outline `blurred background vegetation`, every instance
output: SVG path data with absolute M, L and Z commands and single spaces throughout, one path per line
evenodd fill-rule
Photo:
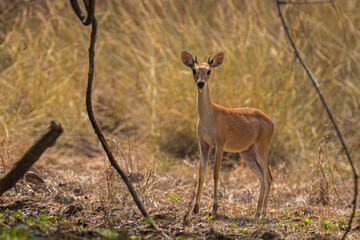
M 255 107 L 261 109 L 274 120 L 276 128 L 271 148 L 270 160 L 273 167 L 282 166 L 301 169 L 313 166 L 326 147 L 327 159 L 340 163 L 340 168 L 348 169 L 339 142 L 315 91 L 300 65 L 296 62 L 279 20 L 275 1 L 247 0 L 229 0 L 225 1 L 207 0 L 151 0 L 145 1 L 110 0 L 97 2 L 96 13 L 99 25 L 96 47 L 96 67 L 93 94 L 94 113 L 107 137 L 136 147 L 138 151 L 145 152 L 159 158 L 198 158 L 198 146 L 195 128 L 197 119 L 196 102 L 196 90 L 190 71 L 181 63 L 180 52 L 185 49 L 198 56 L 200 62 L 220 51 L 225 51 L 225 60 L 221 67 L 213 71 L 210 86 L 211 97 L 214 102 L 227 107 Z M 0 2 L 0 138 L 5 139 L 35 139 L 48 125 L 50 119 L 55 119 L 64 125 L 65 133 L 57 144 L 59 154 L 67 152 L 91 156 L 92 152 L 101 151 L 86 114 L 85 99 L 88 66 L 87 51 L 91 27 L 84 28 L 76 17 L 68 1 L 53 1 L 8 0 Z M 335 1 L 335 4 L 291 5 L 283 7 L 284 13 L 292 34 L 304 60 L 319 80 L 321 90 L 343 134 L 353 159 L 359 166 L 360 128 L 359 118 L 360 90 L 360 23 L 359 0 Z

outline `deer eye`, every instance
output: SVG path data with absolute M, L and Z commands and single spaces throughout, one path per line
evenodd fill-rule
M 196 75 L 196 72 L 193 68 L 192 72 L 193 70 L 193 75 Z
M 211 71 L 209 71 L 208 70 L 207 75 L 210 75 Z

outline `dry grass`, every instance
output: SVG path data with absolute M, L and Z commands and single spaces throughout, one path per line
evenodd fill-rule
M 217 51 L 224 50 L 226 57 L 224 64 L 214 72 L 210 85 L 213 101 L 231 107 L 247 106 L 260 108 L 272 117 L 277 126 L 271 153 L 272 163 L 293 162 L 304 162 L 306 167 L 316 157 L 318 144 L 323 137 L 332 148 L 331 152 L 337 154 L 339 146 L 315 92 L 299 65 L 293 61 L 277 15 L 274 2 L 264 5 L 257 1 L 246 2 L 190 1 L 164 1 L 121 2 L 109 1 L 98 4 L 99 33 L 96 48 L 96 71 L 94 91 L 95 112 L 104 130 L 121 138 L 125 137 L 127 128 L 132 136 L 136 131 L 139 145 L 152 151 L 154 147 L 169 154 L 183 157 L 197 155 L 195 128 L 196 119 L 195 88 L 189 72 L 181 63 L 179 54 L 183 48 L 198 54 L 200 60 L 204 60 Z M 1 74 L 1 134 L 6 127 L 9 135 L 33 136 L 51 119 L 56 118 L 66 127 L 66 136 L 61 141 L 62 146 L 78 147 L 79 140 L 95 142 L 85 111 L 84 99 L 87 65 L 86 51 L 89 37 L 89 30 L 81 26 L 66 2 L 43 4 L 18 0 L 16 4 L 6 4 L 0 20 L 5 24 L 0 32 Z M 359 74 L 358 29 L 359 16 L 355 10 L 355 1 L 337 4 L 339 17 L 330 4 L 286 8 L 285 12 L 297 44 L 301 50 L 306 61 L 320 81 L 321 88 L 340 126 L 354 159 L 358 159 L 359 137 L 358 124 L 360 91 L 357 80 Z M 128 129 L 125 125 L 124 116 L 127 120 Z
M 293 182 L 303 177 L 289 175 L 280 170 L 274 172 L 275 180 L 269 204 L 268 218 L 258 223 L 254 218 L 258 194 L 258 183 L 256 177 L 249 168 L 234 164 L 232 168 L 224 168 L 221 176 L 219 192 L 220 196 L 219 214 L 208 222 L 207 217 L 211 213 L 213 187 L 211 171 L 206 174 L 204 190 L 199 214 L 189 215 L 184 223 L 184 218 L 189 209 L 194 190 L 194 181 L 197 176 L 197 164 L 187 161 L 175 163 L 166 173 L 155 171 L 151 183 L 144 187 L 146 180 L 146 170 L 133 171 L 143 180 L 133 179 L 141 198 L 151 217 L 171 236 L 184 236 L 195 239 L 214 236 L 229 239 L 243 239 L 258 238 L 266 234 L 274 235 L 272 239 L 317 238 L 337 239 L 343 232 L 349 213 L 348 201 L 339 199 L 332 193 L 328 192 L 328 202 L 323 206 L 321 193 L 318 189 L 318 183 L 308 179 L 298 182 Z M 142 237 L 148 238 L 157 236 L 144 221 L 125 186 L 116 174 L 110 177 L 109 169 L 103 156 L 91 159 L 64 155 L 56 158 L 50 155 L 45 155 L 32 171 L 43 183 L 27 177 L 18 183 L 16 188 L 9 191 L 0 199 L 1 216 L 0 223 L 3 235 L 13 225 L 12 232 L 16 228 L 18 236 L 22 236 L 22 227 L 15 227 L 22 223 L 26 225 L 27 236 L 43 238 L 69 238 L 84 239 L 100 237 L 114 239 L 127 229 L 125 236 Z M 354 224 L 354 230 L 350 232 L 350 239 L 359 238 L 360 219 L 356 217 Z M 343 189 L 337 189 L 344 198 L 349 198 L 351 194 Z M 324 221 L 330 222 L 331 227 L 325 232 Z M 311 219 L 308 224 L 303 223 L 306 218 Z M 18 208 L 22 214 L 18 217 Z M 124 166 L 131 163 L 124 161 Z
M 95 114 L 125 170 L 131 175 L 152 216 L 164 214 L 164 223 L 181 221 L 191 195 L 198 155 L 198 146 L 195 132 L 196 118 L 196 91 L 190 74 L 180 61 L 180 52 L 185 49 L 198 55 L 200 62 L 219 51 L 225 51 L 225 63 L 213 72 L 210 88 L 213 101 L 228 107 L 256 107 L 264 111 L 275 121 L 276 129 L 271 148 L 270 159 L 277 176 L 270 205 L 270 219 L 278 221 L 286 207 L 293 217 L 303 208 L 320 219 L 314 229 L 321 229 L 321 220 L 330 218 L 348 217 L 352 191 L 350 169 L 340 149 L 340 145 L 312 86 L 299 65 L 294 61 L 277 15 L 275 1 L 264 3 L 260 1 L 218 1 L 214 0 L 192 1 L 97 1 L 97 11 L 99 27 L 96 49 L 96 71 L 93 95 Z M 133 228 L 133 233 L 144 233 L 141 219 L 119 179 L 100 155 L 101 151 L 87 117 L 84 102 L 87 68 L 87 50 L 90 30 L 81 26 L 67 1 L 54 1 L 47 3 L 25 0 L 0 2 L 0 141 L 2 166 L 10 166 L 46 127 L 50 119 L 57 119 L 65 128 L 65 133 L 50 154 L 34 171 L 43 178 L 48 178 L 47 187 L 28 193 L 29 186 L 24 183 L 21 193 L 9 192 L 8 199 L 37 197 L 50 214 L 59 213 L 71 222 L 90 218 L 86 229 L 115 226 L 129 227 L 136 223 L 140 228 Z M 328 4 L 284 7 L 284 13 L 304 59 L 319 80 L 322 91 L 344 136 L 356 165 L 360 164 L 359 160 L 360 134 L 359 130 L 360 91 L 358 78 L 360 66 L 360 18 L 358 1 L 350 0 L 335 3 L 336 9 Z M 226 227 L 233 214 L 239 224 L 247 217 L 254 228 L 259 228 L 247 214 L 252 213 L 257 195 L 257 181 L 251 173 L 229 160 L 223 164 L 237 167 L 222 176 L 222 209 L 228 219 L 213 227 L 218 232 L 229 231 L 237 235 L 242 228 L 252 228 L 247 223 L 239 229 Z M 190 233 L 198 232 L 202 236 L 209 228 L 203 216 L 191 216 Z M 203 199 L 204 213 L 209 210 L 211 195 L 211 176 Z M 77 217 L 61 212 L 78 204 L 83 215 Z M 181 198 L 173 201 L 167 198 L 176 193 Z M 48 206 L 46 196 L 50 196 L 55 201 Z M 2 206 L 11 206 L 2 199 Z M 99 211 L 105 214 L 98 219 Z M 122 203 L 122 210 L 116 209 Z M 319 189 L 327 194 L 321 195 Z M 271 221 L 267 227 L 274 225 Z

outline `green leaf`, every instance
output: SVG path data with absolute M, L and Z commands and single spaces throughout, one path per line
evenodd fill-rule
M 144 220 L 144 222 L 150 224 L 150 225 L 154 225 L 154 222 L 152 218 L 150 217 L 146 217 Z
M 242 234 L 251 234 L 251 231 L 247 230 L 248 229 L 244 229 L 239 232 Z
M 172 195 L 168 198 L 174 199 L 174 200 L 179 198 L 181 197 L 177 194 L 173 194 L 175 195 Z
M 206 218 L 210 226 L 211 222 L 211 221 L 213 217 L 213 215 L 208 216 L 210 215 L 206 215 Z
M 310 219 L 309 218 L 305 218 L 304 221 L 305 225 L 307 225 L 310 221 Z

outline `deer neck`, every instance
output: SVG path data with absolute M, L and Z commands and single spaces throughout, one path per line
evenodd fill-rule
M 198 116 L 200 121 L 212 119 L 212 103 L 210 97 L 209 88 L 207 83 L 206 86 L 202 89 L 202 93 L 198 92 L 200 91 L 198 89 L 197 98 L 198 112 Z

